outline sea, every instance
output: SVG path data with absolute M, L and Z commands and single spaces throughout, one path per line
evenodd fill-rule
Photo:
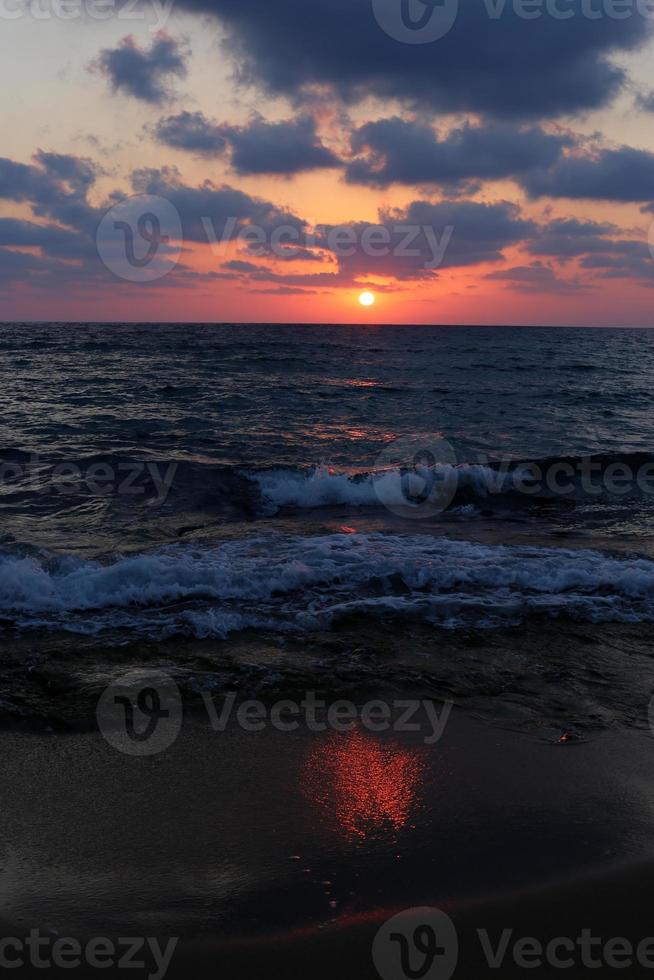
M 88 724 L 101 689 L 120 672 L 152 666 L 172 676 L 191 703 L 207 691 L 266 697 L 302 688 L 358 696 L 398 688 L 445 698 L 499 724 L 582 738 L 613 725 L 646 726 L 654 682 L 650 639 L 654 613 L 654 438 L 652 433 L 654 331 L 637 329 L 304 325 L 11 323 L 0 327 L 2 406 L 0 414 L 0 720 L 7 725 L 74 726 Z

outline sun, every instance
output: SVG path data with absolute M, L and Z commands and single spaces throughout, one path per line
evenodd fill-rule
M 363 306 L 368 307 L 374 305 L 375 301 L 375 295 L 369 291 L 365 291 L 360 294 L 359 299 L 359 303 Z

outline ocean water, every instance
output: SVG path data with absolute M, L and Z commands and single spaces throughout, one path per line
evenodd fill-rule
M 544 723 L 570 719 L 569 685 L 580 685 L 576 725 L 642 721 L 647 709 L 649 676 L 648 632 L 654 619 L 654 442 L 651 435 L 654 332 L 642 330 L 451 328 L 365 326 L 7 324 L 0 329 L 3 402 L 0 418 L 0 637 L 6 684 L 0 708 L 7 719 L 83 715 L 85 702 L 120 665 L 164 664 L 190 692 L 225 683 L 252 692 L 348 674 L 348 682 L 394 677 L 485 706 L 500 717 L 508 702 Z M 541 685 L 528 697 L 520 683 L 528 674 Z

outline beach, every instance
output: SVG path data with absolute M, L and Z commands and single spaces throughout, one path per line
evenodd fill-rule
M 200 715 L 187 719 L 174 746 L 148 759 L 120 755 L 99 734 L 51 735 L 3 734 L 5 802 L 1 812 L 3 936 L 19 937 L 36 927 L 48 937 L 153 937 L 178 939 L 167 976 L 253 977 L 268 969 L 276 976 L 333 976 L 335 967 L 345 977 L 375 977 L 370 950 L 376 932 L 389 917 L 402 909 L 427 906 L 445 910 L 460 931 L 459 977 L 484 975 L 476 929 L 487 929 L 493 940 L 507 928 L 518 936 L 575 936 L 584 926 L 606 939 L 624 935 L 640 942 L 652 931 L 649 907 L 653 788 L 650 735 L 612 731 L 587 742 L 558 744 L 494 728 L 455 711 L 437 745 L 425 746 L 422 733 L 375 736 L 358 728 L 350 733 L 281 732 L 268 728 L 254 734 L 232 726 L 218 733 Z M 510 961 L 496 975 L 513 975 Z
M 0 410 L 0 974 L 25 978 L 184 980 L 483 980 L 654 977 L 654 315 L 654 0 L 70 0 L 0 0 Z
M 0 893 L 6 956 L 42 976 L 27 937 L 81 962 L 86 974 L 122 975 L 120 940 L 140 938 L 143 976 L 297 977 L 406 980 L 393 958 L 415 927 L 387 925 L 395 915 L 445 915 L 458 940 L 455 977 L 600 974 L 618 967 L 592 961 L 582 930 L 595 928 L 614 954 L 623 935 L 633 944 L 629 976 L 651 968 L 644 964 L 652 854 L 651 700 L 654 573 L 647 381 L 654 334 L 605 331 L 601 345 L 578 332 L 420 329 L 375 328 L 365 340 L 354 329 L 163 327 L 157 338 L 141 326 L 78 327 L 74 344 L 59 324 L 0 335 L 16 366 L 7 386 L 12 408 L 1 457 L 0 509 L 7 529 L 0 546 L 0 716 L 6 802 L 0 812 Z M 434 980 L 449 980 L 451 948 L 434 961 Z M 597 387 L 614 407 L 596 412 Z

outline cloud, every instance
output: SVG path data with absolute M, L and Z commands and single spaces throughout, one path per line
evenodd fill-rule
M 370 97 L 399 99 L 408 104 L 439 111 L 477 111 L 498 117 L 549 117 L 597 108 L 613 100 L 626 81 L 626 73 L 611 58 L 638 48 L 650 35 L 650 22 L 634 8 L 628 17 L 587 17 L 584 0 L 570 0 L 565 6 L 566 17 L 555 17 L 542 8 L 525 17 L 514 3 L 467 0 L 458 4 L 458 14 L 449 32 L 433 44 L 406 44 L 388 35 L 377 22 L 371 0 L 286 0 L 282 5 L 263 0 L 180 0 L 186 9 L 219 17 L 227 33 L 225 49 L 236 61 L 240 80 L 293 99 L 304 100 L 316 89 L 326 89 L 350 102 Z
M 32 287 L 59 290 L 67 289 L 72 281 L 88 285 L 107 279 L 106 271 L 99 261 L 95 244 L 95 232 L 103 211 L 89 204 L 88 194 L 103 171 L 89 159 L 70 155 L 50 153 L 39 150 L 28 165 L 0 157 L 0 198 L 29 206 L 35 219 L 46 219 L 47 223 L 11 218 L 0 219 L 0 280 L 4 287 L 11 283 L 29 283 Z M 23 248 L 38 249 L 38 253 L 15 251 Z
M 543 197 L 607 200 L 619 202 L 639 202 L 651 200 L 654 196 L 654 153 L 625 146 L 614 149 L 602 148 L 594 151 L 569 155 L 561 158 L 550 168 L 528 173 L 522 178 L 521 182 L 531 197 Z
M 635 101 L 637 108 L 647 112 L 654 112 L 654 91 L 650 91 L 646 92 L 637 93 Z
M 592 272 L 605 279 L 628 278 L 639 280 L 646 285 L 654 285 L 654 258 L 646 241 L 619 237 L 620 229 L 610 223 L 565 219 L 551 222 L 539 230 L 538 234 L 527 244 L 527 251 L 533 256 L 547 257 L 558 260 L 561 264 L 576 260 L 581 268 Z
M 20 203 L 27 202 L 36 216 L 49 218 L 75 229 L 88 238 L 94 231 L 97 221 L 97 210 L 89 204 L 87 196 L 98 177 L 103 171 L 87 158 L 44 152 L 40 150 L 34 155 L 32 164 L 24 164 L 0 157 L 0 198 Z
M 99 258 L 96 243 L 96 233 L 108 207 L 126 200 L 124 192 L 114 191 L 103 206 L 93 206 L 88 196 L 103 171 L 88 159 L 39 151 L 28 165 L 0 157 L 0 198 L 29 206 L 35 219 L 41 218 L 42 222 L 12 218 L 0 218 L 0 276 L 4 282 L 26 280 L 34 284 L 57 288 L 74 282 L 81 285 L 104 284 L 113 280 Z M 136 196 L 127 200 L 121 216 L 126 221 L 132 213 L 135 228 L 142 209 L 138 194 L 155 194 L 167 199 L 179 213 L 184 240 L 223 250 L 239 236 L 254 232 L 247 239 L 256 254 L 270 254 L 275 233 L 292 233 L 299 238 L 308 226 L 300 217 L 259 197 L 252 196 L 227 185 L 216 186 L 208 180 L 198 186 L 186 185 L 175 168 L 136 170 L 132 175 L 132 187 Z M 245 269 L 237 267 L 221 272 L 201 274 L 181 263 L 161 284 L 167 288 L 187 282 L 234 278 Z M 301 248 L 297 255 L 282 249 L 278 257 L 320 259 L 320 255 Z M 24 248 L 38 250 L 38 255 L 15 250 Z M 261 250 L 254 247 L 261 240 Z
M 317 134 L 314 119 L 308 115 L 302 115 L 294 119 L 276 123 L 269 123 L 258 117 L 245 126 L 226 128 L 226 133 L 232 145 L 232 167 L 239 175 L 264 174 L 291 174 L 311 170 L 338 166 L 340 161 L 321 141 Z
M 419 199 L 402 208 L 380 210 L 376 223 L 357 222 L 312 228 L 302 217 L 267 200 L 225 184 L 217 185 L 209 180 L 190 186 L 174 167 L 136 170 L 132 175 L 132 192 L 164 197 L 179 213 L 184 240 L 212 251 L 220 270 L 203 274 L 182 263 L 159 286 L 168 288 L 227 279 L 252 287 L 253 283 L 290 290 L 350 288 L 370 284 L 381 290 L 432 282 L 443 270 L 503 262 L 509 247 L 521 247 L 534 261 L 492 273 L 490 277 L 521 291 L 580 289 L 577 278 L 556 276 L 550 264 L 574 262 L 576 269 L 595 279 L 629 278 L 642 285 L 654 285 L 654 261 L 645 240 L 626 236 L 615 224 L 563 217 L 541 225 L 525 217 L 518 206 L 507 201 L 488 203 L 453 197 L 436 202 Z M 0 218 L 0 278 L 3 284 L 21 282 L 56 291 L 71 287 L 102 288 L 113 280 L 98 258 L 95 234 L 108 206 L 126 199 L 124 192 L 114 191 L 102 207 L 89 200 L 102 170 L 87 158 L 38 151 L 29 164 L 0 158 L 0 198 L 30 206 L 32 218 Z M 322 262 L 320 271 L 293 272 L 283 266 L 297 260 Z M 237 241 L 240 251 L 237 255 L 225 251 Z M 141 204 L 134 198 L 135 219 Z
M 316 290 L 315 290 L 281 286 L 276 288 L 260 289 L 256 290 L 256 294 L 265 295 L 294 296 L 302 295 L 300 296 L 314 295 L 318 294 Z
M 522 128 L 501 124 L 477 126 L 465 125 L 440 138 L 429 125 L 405 120 L 396 116 L 365 124 L 354 132 L 351 139 L 352 153 L 365 155 L 354 160 L 346 168 L 346 179 L 350 182 L 383 187 L 393 183 L 412 184 L 446 184 L 477 180 L 494 180 L 521 174 L 538 167 L 549 166 L 557 161 L 563 148 L 571 143 L 571 137 L 563 134 L 548 134 L 538 127 Z
M 250 273 L 257 273 L 262 271 L 263 267 L 251 262 L 240 260 L 232 260 L 223 264 L 223 268 L 238 272 L 249 274 Z
M 49 153 L 40 150 L 34 155 L 32 164 L 21 163 L 5 158 L 0 158 L 0 198 L 22 201 L 29 200 L 46 209 L 58 202 L 70 202 L 84 200 L 87 192 L 102 171 L 88 159 L 74 156 Z
M 211 122 L 202 112 L 183 111 L 178 114 L 162 118 L 153 129 L 153 134 L 157 141 L 172 148 L 210 157 L 222 155 L 228 146 L 221 126 Z
M 577 280 L 559 278 L 554 270 L 550 267 L 537 262 L 528 266 L 517 266 L 487 274 L 484 278 L 488 280 L 505 281 L 508 288 L 518 292 L 527 293 L 576 292 L 592 288 L 587 284 L 581 283 Z
M 426 201 L 414 201 L 407 208 L 380 212 L 377 225 L 360 222 L 339 226 L 323 226 L 315 232 L 317 245 L 331 254 L 334 264 L 333 271 L 286 274 L 261 267 L 248 273 L 254 281 L 271 282 L 292 287 L 350 287 L 363 284 L 371 277 L 395 279 L 400 282 L 427 282 L 435 280 L 438 270 L 503 260 L 503 248 L 519 242 L 537 229 L 533 223 L 522 218 L 517 207 L 507 202 L 489 204 L 467 201 L 444 201 L 436 204 Z
M 654 153 L 626 146 L 615 148 L 596 146 L 584 147 L 584 138 L 570 133 L 550 133 L 537 126 L 525 127 L 494 123 L 456 128 L 441 138 L 426 124 L 393 117 L 365 124 L 352 134 L 352 152 L 361 155 L 350 162 L 346 169 L 346 180 L 378 187 L 396 183 L 420 185 L 439 184 L 471 192 L 483 181 L 512 178 L 518 181 L 531 197 L 610 200 L 620 202 L 644 202 L 654 199 Z
M 88 195 L 102 171 L 87 159 L 38 151 L 30 165 L 0 158 L 0 198 L 29 205 L 35 218 L 47 219 L 41 222 L 10 218 L 0 219 L 0 277 L 3 282 L 25 280 L 36 286 L 47 286 L 55 289 L 75 283 L 84 286 L 105 284 L 113 280 L 99 258 L 96 245 L 97 229 L 108 207 L 125 199 L 125 193 L 113 192 L 103 208 L 89 203 Z M 256 226 L 269 239 L 271 232 L 280 227 L 302 230 L 306 224 L 295 215 L 257 197 L 252 197 L 229 186 L 216 187 L 208 181 L 198 187 L 186 186 L 173 168 L 137 171 L 131 176 L 135 193 L 155 193 L 167 198 L 179 212 L 185 240 L 210 245 L 225 239 L 225 248 L 239 233 Z M 182 264 L 161 284 L 167 288 L 182 283 L 229 277 L 230 272 L 201 274 Z M 134 208 L 134 226 L 142 206 L 137 197 L 128 201 L 123 214 L 124 219 Z M 38 255 L 14 250 L 22 248 L 38 249 Z
M 154 104 L 160 104 L 172 98 L 170 86 L 171 79 L 185 77 L 187 73 L 186 61 L 188 54 L 184 44 L 160 31 L 155 37 L 149 50 L 139 47 L 133 36 L 128 36 L 122 39 L 116 48 L 103 50 L 92 67 L 105 76 L 115 93 L 121 92 L 139 100 Z
M 598 271 L 600 278 L 635 278 L 643 280 L 649 285 L 654 286 L 654 258 L 646 242 L 624 239 L 607 243 L 603 249 L 596 249 L 594 253 L 585 255 L 581 260 L 580 264 L 583 269 Z
M 341 161 L 321 141 L 316 132 L 316 124 L 312 116 L 305 114 L 286 121 L 270 123 L 258 116 L 244 126 L 220 125 L 209 120 L 200 112 L 191 113 L 185 111 L 161 120 L 154 129 L 155 138 L 160 142 L 171 147 L 208 156 L 221 156 L 229 145 L 231 149 L 231 167 L 239 175 L 269 174 L 290 175 L 306 171 L 339 166 Z
M 40 225 L 29 221 L 7 218 L 0 218 L 0 247 L 38 248 L 42 249 L 44 254 L 69 258 L 78 257 L 80 253 L 80 242 L 78 234 L 55 225 Z
M 5 286 L 12 283 L 29 281 L 32 285 L 37 285 L 50 275 L 49 283 L 53 284 L 52 274 L 59 267 L 50 261 L 31 254 L 0 247 L 0 286 Z
M 558 219 L 545 225 L 528 245 L 528 250 L 532 255 L 552 257 L 564 261 L 598 249 L 605 249 L 607 245 L 606 237 L 618 232 L 617 226 L 607 222 L 582 221 L 575 219 Z
M 279 228 L 295 229 L 298 234 L 306 227 L 306 223 L 292 212 L 282 209 L 263 199 L 249 195 L 228 185 L 216 185 L 208 180 L 196 187 L 185 184 L 176 168 L 136 170 L 132 176 L 132 184 L 136 193 L 158 195 L 167 199 L 178 211 L 181 221 L 184 238 L 189 241 L 208 243 L 208 235 L 218 240 L 232 240 L 247 227 L 252 227 L 268 240 L 272 232 Z
M 403 211 L 394 211 L 386 214 L 385 220 L 413 226 L 431 227 L 435 229 L 452 227 L 453 231 L 441 268 L 458 267 L 484 262 L 500 261 L 503 257 L 503 249 L 519 242 L 535 232 L 537 225 L 530 220 L 523 218 L 518 206 L 510 202 L 483 203 L 472 201 L 445 200 L 437 203 L 426 201 L 414 201 Z

